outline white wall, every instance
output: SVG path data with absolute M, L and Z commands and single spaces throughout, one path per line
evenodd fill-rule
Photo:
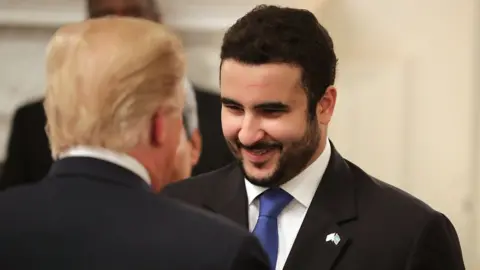
M 367 1 L 349 0 L 309 1 L 299 4 L 313 9 L 323 24 L 329 29 L 336 45 L 339 62 L 338 88 L 339 98 L 330 136 L 341 153 L 378 178 L 407 190 L 449 216 L 455 225 L 460 236 L 468 269 L 480 269 L 480 114 L 480 93 L 476 90 L 480 85 L 480 79 L 474 77 L 480 70 L 480 23 L 478 0 L 373 0 Z M 216 90 L 218 77 L 218 49 L 224 28 L 254 4 L 255 0 L 225 7 L 212 0 L 206 1 L 207 5 L 186 6 L 189 0 L 178 0 L 164 6 L 168 22 L 175 26 L 185 41 L 189 63 L 189 78 L 201 85 Z M 0 157 L 8 128 L 9 113 L 22 101 L 41 94 L 43 86 L 43 50 L 52 29 L 6 28 L 0 26 Z M 61 22 L 82 18 L 84 14 L 70 11 L 71 16 L 59 16 L 56 20 L 49 16 L 37 16 L 47 25 L 56 25 Z M 12 12 L 0 13 L 0 24 L 19 16 L 1 17 Z

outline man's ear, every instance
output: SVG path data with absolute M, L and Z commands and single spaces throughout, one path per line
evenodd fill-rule
M 150 135 L 150 143 L 154 146 L 159 147 L 163 145 L 166 139 L 166 134 L 164 131 L 164 116 L 161 112 L 157 112 L 152 118 L 151 120 Z
M 323 96 L 317 104 L 316 110 L 317 118 L 320 124 L 324 125 L 328 125 L 330 121 L 333 114 L 336 102 L 337 95 L 337 91 L 335 87 L 333 86 L 329 86 L 326 90 L 324 95 Z
M 196 128 L 192 133 L 190 140 L 192 145 L 191 158 L 192 167 L 196 165 L 198 162 L 200 158 L 202 149 L 202 140 L 200 132 L 198 128 Z

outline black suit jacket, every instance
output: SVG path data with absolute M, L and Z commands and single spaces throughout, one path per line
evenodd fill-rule
M 45 130 L 46 120 L 42 99 L 25 105 L 21 107 L 15 112 L 12 123 L 5 159 L 0 178 L 0 190 L 19 185 L 37 182 L 46 176 L 52 163 L 52 158 L 48 141 Z
M 197 269 L 214 270 L 237 269 L 268 270 L 267 258 L 256 238 L 234 223 L 218 216 L 153 194 L 146 183 L 138 176 L 132 172 L 109 162 L 85 157 L 73 157 L 63 159 L 55 163 L 47 177 L 38 184 L 9 189 L 0 195 L 0 269 L 173 269 Z
M 458 238 L 453 226 L 446 217 L 410 195 L 370 176 L 352 163 L 342 158 L 332 146 L 332 153 L 326 172 L 317 190 L 285 264 L 284 270 L 388 270 L 460 270 L 465 269 Z M 247 199 L 243 175 L 237 163 L 224 168 L 171 185 L 164 189 L 163 194 L 218 213 L 247 228 L 248 224 Z M 337 246 L 331 241 L 326 241 L 326 236 L 335 232 L 341 237 Z
M 42 179 L 47 173 L 52 163 L 52 159 L 48 141 L 45 131 L 46 118 L 42 99 L 25 105 L 21 107 L 15 112 L 12 124 L 11 132 L 7 150 L 7 155 L 0 179 L 0 191 L 17 185 L 34 183 Z M 232 162 L 233 158 L 225 142 L 222 131 L 221 124 L 221 104 L 219 95 L 214 94 L 198 88 L 195 88 L 198 109 L 199 121 L 199 128 L 202 135 L 203 148 L 200 159 L 197 165 L 193 168 L 192 175 L 208 172 L 222 167 Z

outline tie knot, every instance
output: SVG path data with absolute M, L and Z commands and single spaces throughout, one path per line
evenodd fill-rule
M 267 190 L 260 195 L 260 216 L 265 216 L 273 218 L 277 218 L 277 217 L 285 207 L 293 198 L 291 195 L 282 189 L 278 188 L 273 188 L 268 190 Z

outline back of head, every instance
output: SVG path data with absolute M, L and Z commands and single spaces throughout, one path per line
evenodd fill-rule
M 161 14 L 158 8 L 157 1 L 153 0 L 87 0 L 86 3 L 89 18 L 99 18 L 109 16 L 116 16 L 141 18 L 156 22 L 161 24 Z M 182 137 L 178 152 L 177 159 L 181 160 L 182 155 L 185 161 L 181 162 L 182 166 L 177 166 L 176 171 L 182 172 L 181 176 L 188 172 L 188 176 L 190 176 L 192 164 L 196 164 L 199 159 L 196 159 L 197 153 L 201 151 L 201 138 L 198 127 L 198 123 L 197 108 L 194 89 L 187 80 L 185 80 L 186 100 L 183 115 L 183 120 L 186 138 L 185 142 L 183 141 L 184 137 Z
M 152 21 L 161 22 L 161 17 L 157 3 L 155 0 L 87 0 L 86 5 L 89 18 L 99 18 L 109 16 L 118 16 L 133 17 L 147 19 Z M 187 137 L 190 138 L 194 130 L 198 128 L 197 109 L 194 90 L 190 83 L 186 79 L 186 101 L 184 113 L 184 123 Z
M 62 27 L 53 36 L 48 46 L 46 63 L 47 81 L 45 108 L 47 119 L 47 130 L 52 150 L 52 154 L 55 158 L 62 152 L 74 146 L 83 145 L 107 148 L 115 151 L 126 152 L 139 144 L 146 143 L 149 138 L 149 127 L 152 117 L 159 108 L 182 109 L 182 88 L 185 67 L 180 40 L 162 25 L 147 20 L 122 17 L 109 17 L 76 23 Z
M 333 85 L 335 78 L 337 61 L 332 40 L 327 31 L 310 11 L 306 10 L 264 5 L 259 5 L 237 21 L 225 34 L 221 50 L 221 60 L 232 59 L 247 64 L 259 65 L 270 63 L 282 63 L 291 64 L 302 69 L 302 80 L 309 100 L 310 110 L 314 109 L 315 105 L 325 92 L 328 86 Z

